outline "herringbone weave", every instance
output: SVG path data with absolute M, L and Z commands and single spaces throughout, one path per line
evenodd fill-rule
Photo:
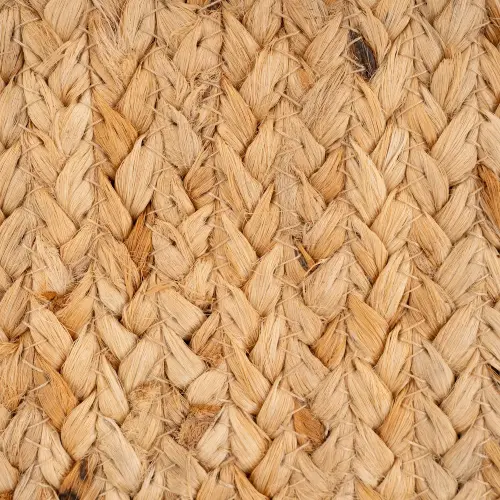
M 0 0 L 0 500 L 290 500 L 494 500 L 500 493 L 500 0 Z

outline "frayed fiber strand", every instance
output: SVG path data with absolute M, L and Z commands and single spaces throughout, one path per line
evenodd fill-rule
M 495 500 L 500 493 L 500 0 L 0 0 L 0 500 Z

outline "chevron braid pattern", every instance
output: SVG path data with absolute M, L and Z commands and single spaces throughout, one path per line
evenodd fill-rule
M 289 500 L 471 500 L 500 498 L 500 0 L 0 0 L 0 500 Z

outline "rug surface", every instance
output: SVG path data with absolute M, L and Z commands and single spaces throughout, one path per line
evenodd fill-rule
M 494 500 L 500 493 L 500 0 L 44 0 L 0 0 L 0 500 L 288 500 Z

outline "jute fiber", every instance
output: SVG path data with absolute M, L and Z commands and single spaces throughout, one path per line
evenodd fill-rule
M 0 500 L 268 500 L 450 500 L 492 500 L 500 497 L 500 0 L 57 0 L 0 0 Z

